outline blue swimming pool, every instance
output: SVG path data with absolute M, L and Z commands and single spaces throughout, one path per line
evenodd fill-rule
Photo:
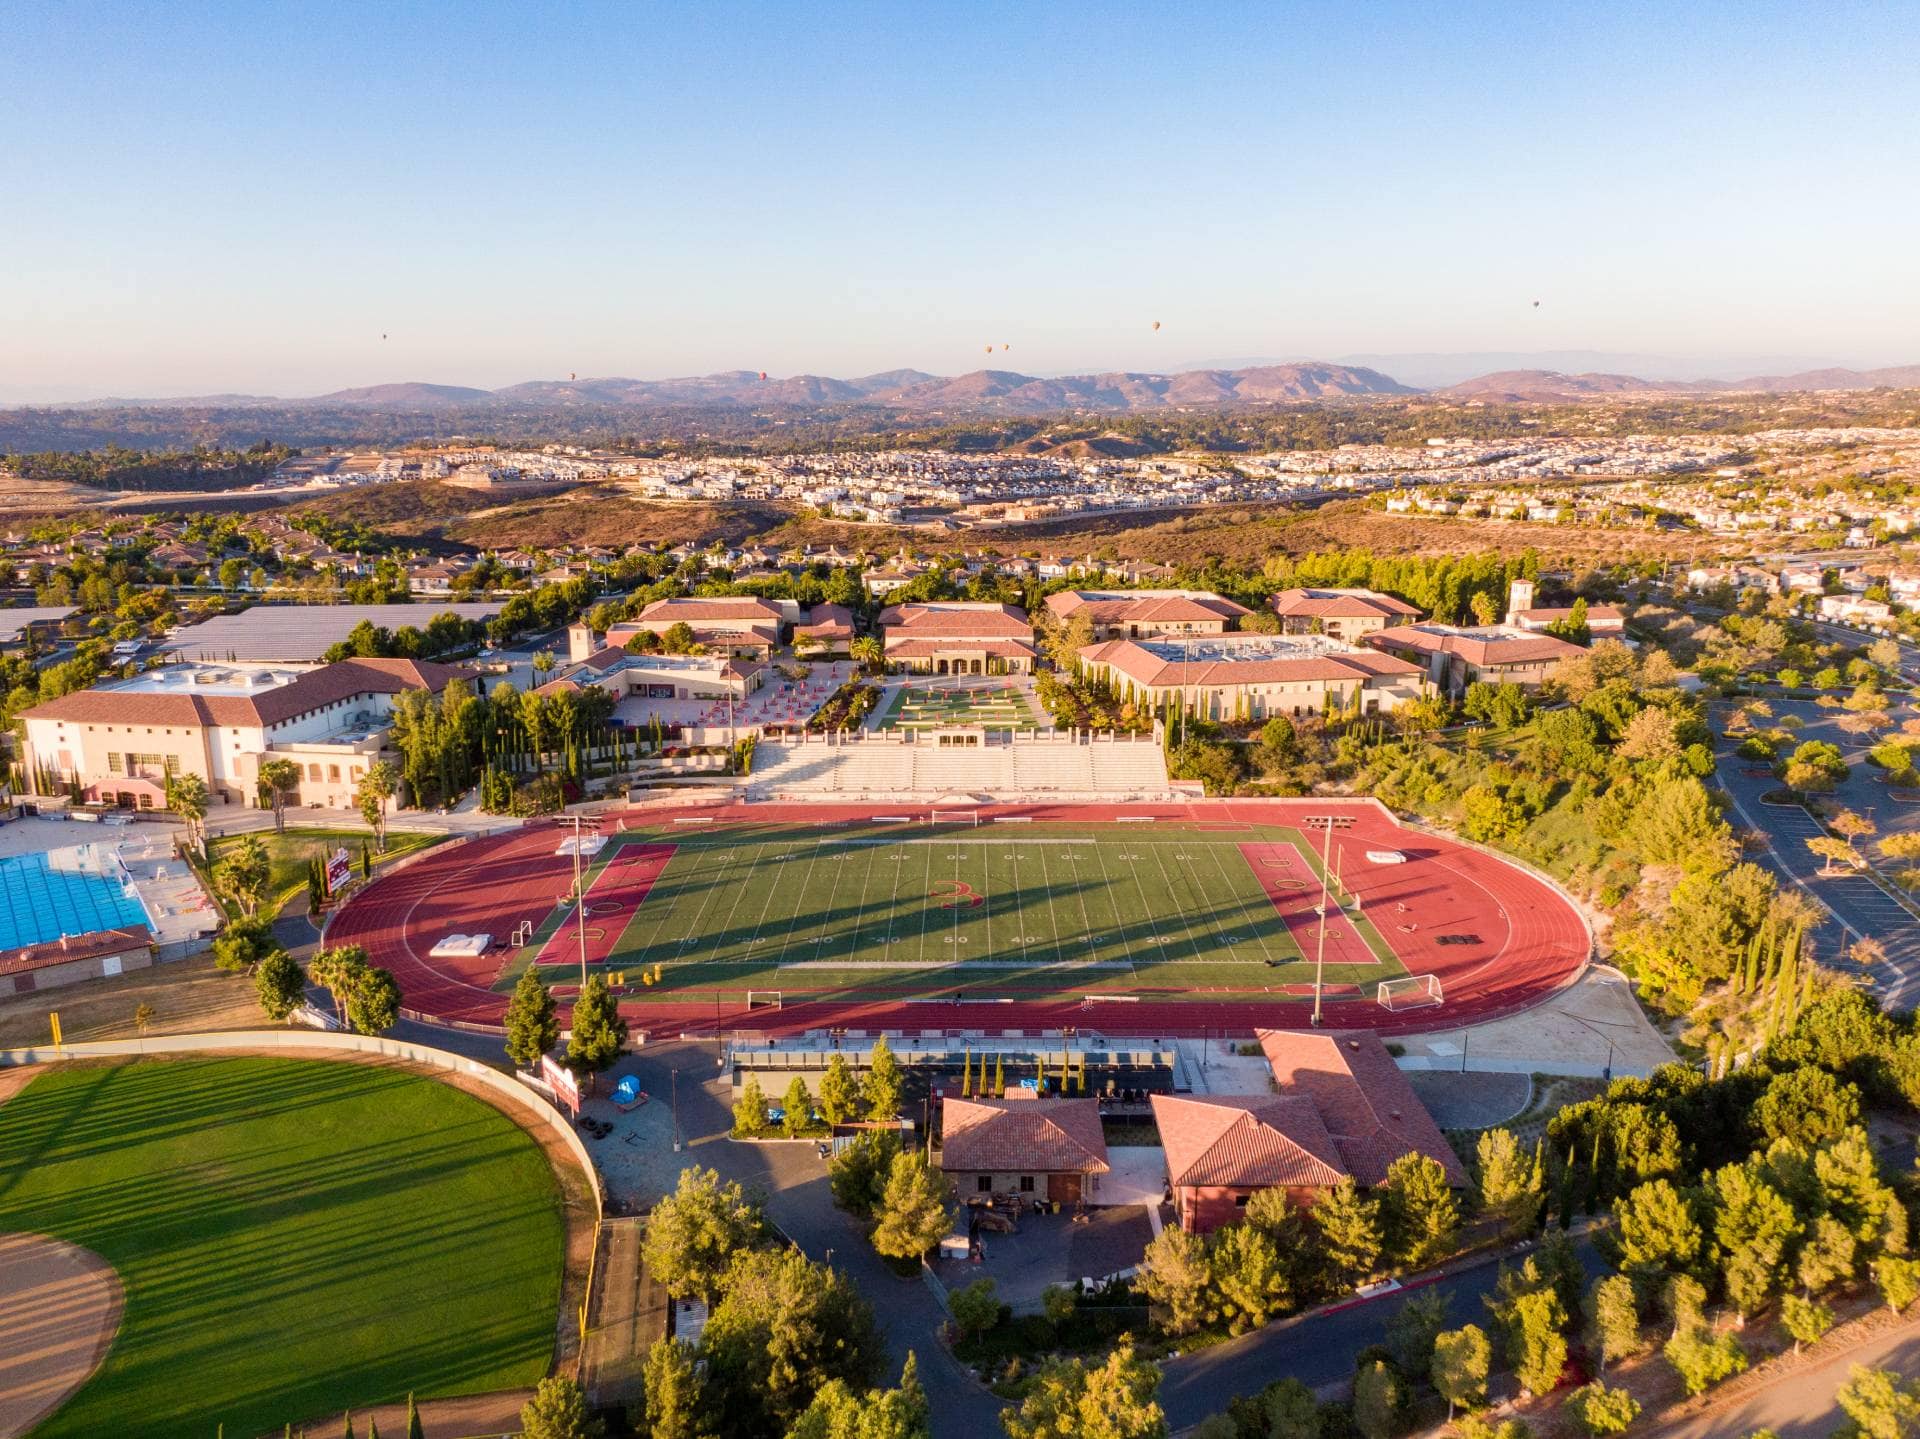
M 118 876 L 98 873 L 91 854 L 76 849 L 0 858 L 0 950 L 15 949 L 73 935 L 147 924 L 147 915 L 137 897 L 130 893 Z

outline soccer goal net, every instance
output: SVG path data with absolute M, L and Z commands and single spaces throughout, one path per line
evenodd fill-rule
M 929 813 L 927 817 L 929 824 L 952 824 L 975 827 L 979 827 L 981 823 L 981 813 L 976 810 L 936 810 Z
M 766 990 L 748 990 L 747 995 L 747 1007 L 750 1012 L 757 1009 L 769 1008 L 777 1010 L 781 1008 L 782 998 L 782 991 Z
M 1406 976 L 1396 979 L 1381 981 L 1377 987 L 1377 1002 L 1382 1007 L 1393 1011 L 1440 1005 L 1443 1001 L 1442 985 L 1437 975 L 1427 974 Z

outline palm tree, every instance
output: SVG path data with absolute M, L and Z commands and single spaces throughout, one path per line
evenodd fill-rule
M 375 831 L 377 847 L 384 853 L 386 803 L 397 789 L 397 780 L 392 766 L 383 759 L 373 763 L 362 778 L 358 790 L 358 799 L 363 819 Z
M 885 659 L 884 645 L 878 637 L 869 635 L 859 637 L 852 641 L 849 654 L 870 673 L 878 673 L 884 665 Z
M 193 773 L 168 773 L 165 784 L 165 797 L 169 809 L 187 825 L 189 843 L 204 850 L 204 821 L 209 798 L 209 791 L 205 778 Z
M 262 763 L 259 769 L 259 793 L 262 800 L 272 806 L 277 833 L 284 833 L 284 812 L 288 796 L 297 791 L 302 779 L 301 766 L 290 759 L 273 759 Z

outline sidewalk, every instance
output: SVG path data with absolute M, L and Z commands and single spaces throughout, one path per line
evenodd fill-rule
M 420 1401 L 418 1407 L 425 1439 L 495 1439 L 499 1436 L 516 1436 L 521 1432 L 520 1409 L 533 1395 L 533 1390 L 521 1389 L 478 1395 Z M 384 1439 L 405 1439 L 407 1432 L 407 1407 L 405 1401 L 351 1412 L 355 1434 L 367 1435 L 369 1419 L 377 1423 Z M 341 1434 L 347 1416 L 337 1414 L 293 1426 L 296 1432 L 305 1431 L 316 1436 Z

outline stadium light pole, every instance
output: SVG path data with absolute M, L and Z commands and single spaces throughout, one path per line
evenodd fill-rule
M 570 816 L 574 829 L 573 858 L 573 870 L 576 913 L 576 922 L 582 990 L 587 980 L 587 954 L 584 922 L 585 900 L 581 871 L 581 815 Z
M 1327 816 L 1322 868 L 1322 895 L 1318 911 L 1320 920 L 1317 944 L 1314 996 L 1311 1026 L 1318 1029 L 1322 1022 L 1322 998 L 1330 867 L 1331 841 L 1333 818 L 1331 814 Z

